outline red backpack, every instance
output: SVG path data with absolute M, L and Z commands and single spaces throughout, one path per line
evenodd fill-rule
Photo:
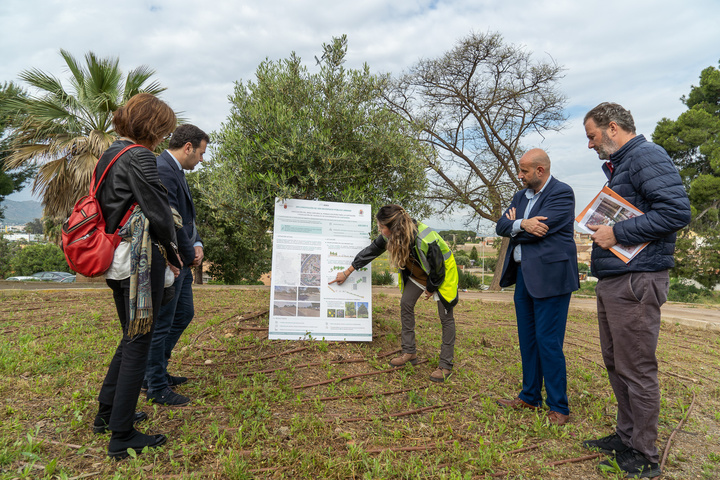
M 112 160 L 96 184 L 97 165 L 93 173 L 89 194 L 81 198 L 75 205 L 72 213 L 62 227 L 62 244 L 66 260 L 71 269 L 80 274 L 87 277 L 93 277 L 103 275 L 112 265 L 115 250 L 122 238 L 118 235 L 119 230 L 128 220 L 136 203 L 128 210 L 115 233 L 109 234 L 105 232 L 106 225 L 99 202 L 96 198 L 96 194 L 106 175 L 117 159 L 130 149 L 141 145 L 133 144 L 122 149 Z

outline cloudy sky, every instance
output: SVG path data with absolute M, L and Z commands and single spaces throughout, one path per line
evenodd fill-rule
M 296 52 L 313 72 L 316 68 L 313 58 L 333 36 L 349 35 L 348 67 L 358 67 L 367 62 L 373 72 L 400 73 L 422 58 L 434 58 L 451 49 L 458 39 L 472 32 L 500 32 L 507 43 L 525 46 L 536 59 L 553 59 L 567 69 L 559 88 L 568 96 L 568 126 L 561 132 L 526 140 L 526 147 L 542 147 L 550 153 L 553 174 L 575 188 L 579 212 L 605 183 L 596 154 L 588 150 L 581 122 L 586 111 L 602 101 L 618 102 L 633 112 L 638 132 L 650 137 L 657 122 L 664 117 L 675 118 L 685 109 L 679 99 L 697 82 L 702 68 L 719 65 L 720 53 L 720 0 L 607 0 L 603 2 L 583 2 L 575 0 L 330 0 L 197 1 L 177 0 L 1 0 L 0 5 L 0 81 L 17 81 L 19 71 L 35 67 L 61 78 L 67 78 L 58 49 L 64 48 L 80 59 L 89 50 L 101 56 L 117 56 L 124 71 L 145 63 L 156 70 L 156 79 L 168 89 L 162 97 L 192 123 L 208 131 L 217 130 L 229 113 L 228 98 L 235 82 L 253 80 L 257 65 L 266 59 L 277 60 Z M 460 225 L 456 219 L 436 220 L 430 224 L 442 228 Z M 28 191 L 9 197 L 15 200 L 31 199 Z

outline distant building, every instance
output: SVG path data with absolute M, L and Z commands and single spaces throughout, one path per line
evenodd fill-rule
M 40 234 L 18 233 L 12 233 L 10 234 L 5 234 L 1 237 L 9 241 L 17 241 L 38 242 L 44 242 L 44 235 Z

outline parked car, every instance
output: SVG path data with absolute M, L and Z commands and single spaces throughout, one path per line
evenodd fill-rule
M 32 274 L 32 277 L 44 281 L 66 282 L 66 278 L 67 279 L 72 278 L 72 280 L 67 280 L 68 281 L 74 281 L 75 275 L 66 272 L 50 271 L 43 272 L 39 272 Z
M 41 281 L 41 280 L 35 277 L 31 276 L 14 276 L 6 278 L 6 281 Z
M 75 275 L 67 272 L 58 272 L 54 271 L 50 272 L 38 272 L 29 276 L 13 276 L 6 279 L 8 281 L 52 281 L 66 283 L 70 283 L 75 281 Z

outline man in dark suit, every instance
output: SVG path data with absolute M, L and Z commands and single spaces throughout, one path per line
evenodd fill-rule
M 566 371 L 563 343 L 571 293 L 579 288 L 576 246 L 574 240 L 574 194 L 571 187 L 550 176 L 550 159 L 542 149 L 532 149 L 521 158 L 519 176 L 526 188 L 515 194 L 509 208 L 496 224 L 497 234 L 510 238 L 500 285 L 504 287 L 516 284 L 514 298 L 523 371 L 523 389 L 514 400 L 497 400 L 503 407 L 538 409 L 542 404 L 542 388 L 544 379 L 546 394 L 546 402 L 550 410 L 548 418 L 551 423 L 563 426 L 569 419 Z
M 203 246 L 196 227 L 194 206 L 183 170 L 193 170 L 198 163 L 202 161 L 209 139 L 207 134 L 194 125 L 185 124 L 178 127 L 172 135 L 168 148 L 157 159 L 158 174 L 162 183 L 167 189 L 170 206 L 177 210 L 182 219 L 182 227 L 177 231 L 178 249 L 184 265 L 174 283 L 175 293 L 171 301 L 162 306 L 156 322 L 149 354 L 145 378 L 147 382 L 147 399 L 159 404 L 180 406 L 189 403 L 190 399 L 173 391 L 172 387 L 186 382 L 187 378 L 168 375 L 167 367 L 173 348 L 194 316 L 192 287 L 193 277 L 190 267 L 200 265 L 203 258 Z

